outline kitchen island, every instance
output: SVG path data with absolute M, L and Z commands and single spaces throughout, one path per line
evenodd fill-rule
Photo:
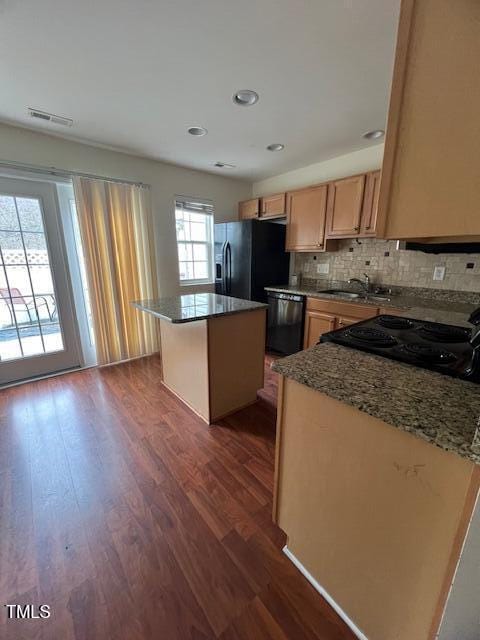
M 272 368 L 280 374 L 274 518 L 289 538 L 285 552 L 354 629 L 359 637 L 371 640 L 429 640 L 437 637 L 452 640 L 452 636 L 441 632 L 441 620 L 474 510 L 480 486 L 480 441 L 477 428 L 480 415 L 480 386 L 371 354 L 327 342 L 275 362 Z M 469 585 L 460 624 L 477 619 L 478 569 L 473 584 Z M 461 638 L 473 637 L 457 629 Z
M 160 325 L 163 384 L 209 424 L 256 401 L 257 391 L 263 387 L 266 320 L 266 304 L 209 293 L 201 293 L 132 302 L 140 311 L 152 314 L 160 319 Z

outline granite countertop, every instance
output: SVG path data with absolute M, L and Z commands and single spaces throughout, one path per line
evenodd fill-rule
M 256 310 L 266 308 L 266 304 L 210 293 L 198 293 L 148 300 L 135 301 L 131 302 L 136 308 L 173 323 L 183 323 Z
M 435 290 L 427 292 L 423 289 L 406 288 L 387 296 L 389 300 L 376 300 L 361 298 L 350 299 L 340 295 L 322 294 L 319 290 L 339 287 L 357 292 L 359 289 L 353 289 L 347 283 L 327 282 L 314 288 L 309 286 L 299 287 L 286 286 L 266 287 L 266 290 L 287 293 L 292 293 L 325 300 L 346 302 L 355 304 L 370 305 L 375 307 L 399 309 L 406 311 L 403 315 L 421 320 L 454 324 L 471 328 L 468 318 L 472 311 L 480 306 L 480 294 L 465 292 L 450 292 Z M 455 299 L 447 297 L 449 293 L 454 294 Z
M 480 413 L 480 385 L 430 371 L 331 343 L 324 343 L 276 361 L 271 365 L 274 371 L 296 381 L 425 440 L 447 451 L 451 451 L 480 465 L 480 433 L 475 439 Z

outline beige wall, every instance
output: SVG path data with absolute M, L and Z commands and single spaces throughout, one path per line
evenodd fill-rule
M 0 123 L 0 160 L 47 166 L 54 166 L 61 169 L 84 172 L 147 183 L 151 186 L 160 291 L 161 295 L 171 295 L 179 292 L 177 259 L 173 206 L 175 194 L 210 199 L 214 202 L 216 222 L 237 219 L 237 202 L 251 196 L 251 183 L 193 170 L 75 142 Z
M 379 144 L 325 161 L 313 164 L 253 183 L 253 196 L 259 196 L 266 195 L 307 186 L 326 181 L 380 168 L 382 164 L 384 145 Z

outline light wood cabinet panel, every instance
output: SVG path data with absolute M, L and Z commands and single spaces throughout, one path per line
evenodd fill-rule
M 480 235 L 480 179 L 480 128 L 479 124 L 480 100 L 479 64 L 480 56 L 480 3 L 474 0 L 403 0 L 401 11 L 386 137 L 379 205 L 379 235 L 388 238 L 448 238 L 452 239 Z
M 375 236 L 377 223 L 381 173 L 380 171 L 370 172 L 366 177 L 365 191 L 360 228 L 360 236 Z
M 304 342 L 304 349 L 308 348 L 317 344 L 321 335 L 324 333 L 331 331 L 335 329 L 335 316 L 316 311 L 308 311 L 307 309 L 305 319 Z
M 332 182 L 328 185 L 327 228 L 327 236 L 331 238 L 348 237 L 357 236 L 360 232 L 360 223 L 362 211 L 365 183 L 365 174 L 355 176 Z
M 193 411 L 209 424 L 254 402 L 257 396 L 257 390 L 262 388 L 264 383 L 264 366 L 266 319 L 266 308 L 253 311 L 211 318 L 195 322 L 173 323 L 166 320 L 160 320 L 163 378 L 162 383 Z
M 260 203 L 260 218 L 280 217 L 286 215 L 286 194 L 284 193 L 262 197 Z
M 287 214 L 286 251 L 317 251 L 323 249 L 325 240 L 325 221 L 327 201 L 327 184 L 287 193 Z
M 239 202 L 238 208 L 239 218 L 241 220 L 256 218 L 259 216 L 259 207 L 260 203 L 258 198 L 245 201 Z
M 340 329 L 356 323 L 360 321 L 361 321 L 361 319 L 354 317 L 344 316 L 340 316 L 336 318 L 336 328 Z
M 307 297 L 304 331 L 304 349 L 308 348 L 317 344 L 321 335 L 324 333 L 345 327 L 365 319 L 377 316 L 381 310 L 378 307 L 362 304 L 351 303 Z
M 275 218 L 287 215 L 286 251 L 315 251 L 336 250 L 336 238 L 376 236 L 376 227 L 380 180 L 380 170 L 371 173 L 353 176 L 339 180 L 289 192 L 265 196 L 259 199 L 253 199 L 239 203 L 239 219 L 260 218 Z
M 438 629 L 437 611 L 442 611 L 445 600 L 444 586 L 450 584 L 479 486 L 478 475 L 473 463 L 295 381 L 287 378 L 281 381 L 277 419 L 276 486 L 273 518 L 288 536 L 288 549 L 370 640 L 425 640 L 434 638 Z
M 307 310 L 314 310 L 337 316 L 356 318 L 357 320 L 370 318 L 378 315 L 379 311 L 378 307 L 373 306 L 360 303 L 349 302 L 345 302 L 329 299 L 324 299 L 309 297 L 307 297 Z

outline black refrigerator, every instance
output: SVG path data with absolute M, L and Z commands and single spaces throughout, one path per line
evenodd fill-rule
M 219 294 L 262 302 L 266 302 L 265 286 L 283 285 L 288 282 L 289 268 L 289 255 L 285 250 L 285 235 L 286 229 L 285 224 L 255 220 L 241 221 L 215 224 L 214 244 L 215 258 L 215 291 Z

